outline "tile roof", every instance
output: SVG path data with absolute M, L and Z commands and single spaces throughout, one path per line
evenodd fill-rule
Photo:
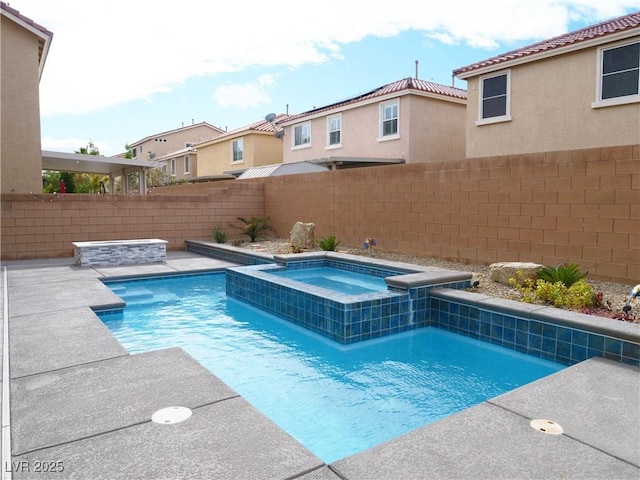
M 423 92 L 445 97 L 464 100 L 468 99 L 466 90 L 409 77 L 403 79 L 384 85 L 362 94 L 328 105 L 320 107 L 295 115 L 289 116 L 284 122 L 288 122 L 341 107 L 351 105 L 371 99 L 397 93 L 408 91 Z
M 273 122 L 269 122 L 265 119 L 253 123 L 230 131 L 224 133 L 217 137 L 196 144 L 199 146 L 206 143 L 216 143 L 224 140 L 230 137 L 237 136 L 242 133 L 260 132 L 275 133 L 276 131 L 280 131 L 283 129 L 276 123 L 286 121 L 290 115 L 286 114 L 277 114 Z
M 181 127 L 171 130 L 147 136 L 142 139 L 130 144 L 131 148 L 132 147 L 142 144 L 151 139 L 162 136 L 175 133 L 181 131 L 198 127 L 205 126 L 209 127 L 211 129 L 221 133 L 225 133 L 223 130 L 210 124 L 205 121 L 198 123 L 194 123 L 194 124 Z
M 632 13 L 575 31 L 558 36 L 523 47 L 470 65 L 453 70 L 453 75 L 458 76 L 483 68 L 502 64 L 509 61 L 536 55 L 545 52 L 562 47 L 573 45 L 593 39 L 640 27 L 640 11 Z M 471 75 L 462 75 L 466 77 Z
M 0 10 L 3 10 L 24 22 L 25 23 L 40 31 L 42 33 L 47 36 L 52 37 L 53 33 L 44 27 L 36 23 L 36 22 L 20 13 L 19 11 L 11 7 L 4 2 L 0 2 Z

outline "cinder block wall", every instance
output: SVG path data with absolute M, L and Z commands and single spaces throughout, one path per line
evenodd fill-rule
M 236 217 L 250 215 L 264 215 L 263 204 L 263 186 L 259 184 L 228 183 L 200 190 L 200 195 L 175 194 L 171 195 L 79 195 L 75 194 L 59 195 L 2 194 L 0 251 L 2 260 L 9 260 L 74 256 L 72 241 L 90 241 L 147 238 L 160 238 L 168 241 L 168 250 L 182 250 L 186 239 L 209 239 L 211 226 L 217 222 L 226 227 L 230 223 L 238 224 Z M 237 234 L 240 230 L 229 229 L 229 234 Z
M 336 171 L 303 176 L 265 178 L 265 209 L 280 236 L 286 237 L 295 221 L 316 223 L 316 238 L 335 234 L 344 244 L 360 245 L 366 237 L 374 237 L 380 249 L 441 258 L 468 263 L 487 264 L 500 261 L 530 261 L 551 265 L 563 262 L 577 262 L 594 279 L 612 280 L 635 284 L 640 280 L 640 145 L 460 160 L 456 162 L 400 165 Z
M 182 249 L 184 239 L 208 239 L 212 224 L 235 222 L 237 216 L 268 215 L 278 237 L 286 238 L 296 221 L 316 223 L 316 238 L 335 234 L 345 245 L 361 245 L 365 238 L 374 236 L 380 249 L 471 263 L 487 264 L 498 261 L 531 261 L 551 265 L 563 262 L 576 262 L 593 278 L 635 284 L 640 281 L 640 145 L 627 146 L 472 159 L 443 163 L 413 164 L 341 170 L 323 173 L 180 186 L 155 189 L 147 196 L 41 195 L 2 194 L 1 254 L 3 260 L 72 256 L 72 241 L 144 238 L 161 238 L 169 241 L 169 249 Z

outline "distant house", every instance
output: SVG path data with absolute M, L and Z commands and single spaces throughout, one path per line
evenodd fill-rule
M 2 119 L 2 126 L 0 136 L 0 168 L 1 174 L 0 191 L 4 193 L 17 193 L 42 192 L 42 161 L 39 92 L 39 83 L 53 36 L 51 32 L 3 2 L 0 2 L 1 24 L 1 43 L 0 78 L 1 92 L 0 115 Z
M 283 154 L 285 163 L 308 160 L 340 168 L 352 163 L 363 164 L 394 162 L 400 161 L 410 163 L 441 161 L 464 158 L 465 144 L 466 90 L 412 78 L 406 78 L 339 102 L 294 115 L 279 123 L 284 129 L 284 147 Z
M 278 122 L 285 120 L 289 116 L 281 114 L 274 117 L 273 121 L 261 120 L 246 126 L 230 131 L 210 140 L 195 144 L 197 156 L 197 174 L 198 178 L 207 177 L 212 177 L 229 174 L 236 176 L 249 168 L 282 163 L 283 155 L 283 142 L 281 138 L 281 129 L 277 126 Z
M 130 145 L 132 149 L 133 158 L 141 160 L 153 160 L 175 152 L 187 149 L 196 144 L 216 137 L 224 133 L 224 130 L 218 128 L 205 122 L 200 122 L 184 127 L 148 136 Z
M 161 168 L 167 179 L 176 181 L 191 180 L 197 178 L 197 154 L 196 149 L 192 146 L 190 146 L 154 159 L 157 163 L 158 167 Z
M 640 11 L 540 42 L 454 70 L 454 75 L 467 81 L 468 98 L 466 123 L 467 157 L 476 157 L 636 144 L 640 143 L 640 97 L 639 93 L 640 37 Z

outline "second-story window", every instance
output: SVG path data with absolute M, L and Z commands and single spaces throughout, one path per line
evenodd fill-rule
M 498 75 L 483 78 L 481 81 L 481 105 L 480 120 L 491 119 L 500 120 L 509 118 L 509 73 L 503 73 Z
M 606 100 L 616 98 L 638 95 L 640 87 L 640 42 L 637 42 L 608 49 L 602 50 L 601 65 L 600 92 L 600 100 Z
M 232 162 L 242 162 L 244 158 L 244 153 L 243 138 L 232 141 Z
M 329 146 L 337 146 L 341 144 L 341 115 L 337 115 L 328 118 L 327 123 L 328 121 L 328 137 L 327 142 Z
M 381 137 L 395 136 L 398 135 L 399 106 L 399 105 L 397 100 L 392 102 L 386 103 L 381 105 Z
M 294 127 L 294 133 L 293 146 L 295 147 L 302 146 L 310 144 L 311 134 L 311 127 L 310 123 L 306 123 Z

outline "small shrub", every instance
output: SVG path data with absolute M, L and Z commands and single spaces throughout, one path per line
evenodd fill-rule
M 588 272 L 584 273 L 580 271 L 578 265 L 574 263 L 570 264 L 565 263 L 553 267 L 549 266 L 545 266 L 538 274 L 538 278 L 552 284 L 560 282 L 567 287 L 570 287 L 577 282 L 585 277 Z
M 597 296 L 593 291 L 592 287 L 581 278 L 568 288 L 562 281 L 557 281 L 552 283 L 542 279 L 538 279 L 534 284 L 532 280 L 525 280 L 521 285 L 517 283 L 516 279 L 512 278 L 509 283 L 522 295 L 522 301 L 529 303 L 539 302 L 561 308 L 565 308 L 575 310 L 579 310 L 592 307 L 596 301 Z
M 232 243 L 233 246 L 238 247 L 242 245 L 243 241 L 242 239 L 234 239 Z
M 340 243 L 335 236 L 331 235 L 332 236 L 324 237 L 317 241 L 318 246 L 324 251 L 335 251 Z
M 228 232 L 219 224 L 215 224 L 211 229 L 211 235 L 214 240 L 218 243 L 226 243 L 228 240 Z
M 268 230 L 272 230 L 272 226 L 268 224 L 268 217 L 238 217 L 236 218 L 244 224 L 244 226 L 240 228 L 242 229 L 242 233 L 248 235 L 251 242 L 255 242 L 263 232 Z

